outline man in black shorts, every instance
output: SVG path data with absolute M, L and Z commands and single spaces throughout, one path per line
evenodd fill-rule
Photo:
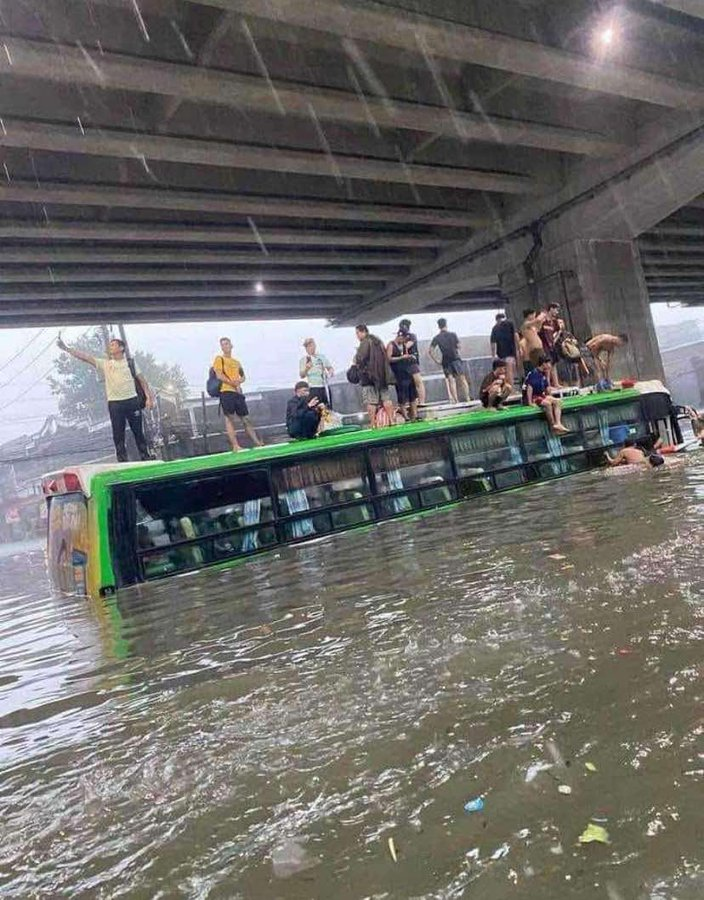
M 447 320 L 442 318 L 437 321 L 439 333 L 432 339 L 429 350 L 429 355 L 437 365 L 441 365 L 445 376 L 447 389 L 450 402 L 458 404 L 460 395 L 463 402 L 470 402 L 470 392 L 464 364 L 459 353 L 460 341 L 456 334 L 447 330 Z M 437 349 L 441 353 L 438 359 Z
M 415 357 L 415 363 L 408 365 L 408 371 L 412 376 L 419 405 L 424 405 L 426 401 L 426 393 L 419 363 L 420 358 L 417 337 L 411 330 L 411 321 L 408 319 L 402 319 L 399 323 L 399 332 L 404 334 L 406 342 L 406 350 L 411 356 Z
M 240 362 L 232 356 L 232 341 L 224 336 L 220 341 L 221 352 L 214 360 L 212 367 L 221 383 L 220 398 L 220 404 L 225 420 L 226 432 L 233 451 L 238 451 L 243 449 L 238 442 L 236 432 L 235 415 L 239 418 L 245 431 L 255 446 L 262 446 L 263 442 L 259 438 L 249 418 L 249 411 L 241 386 L 245 379 L 244 371 Z

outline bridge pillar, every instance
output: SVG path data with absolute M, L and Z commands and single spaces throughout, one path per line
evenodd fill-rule
M 591 239 L 573 241 L 556 248 L 539 251 L 532 268 L 526 265 L 503 272 L 499 279 L 513 320 L 519 328 L 524 308 L 541 307 L 553 302 L 559 302 L 570 330 L 582 341 L 601 332 L 627 333 L 630 342 L 614 354 L 613 377 L 634 377 L 640 380 L 664 378 L 663 366 L 654 327 L 646 284 L 635 242 Z

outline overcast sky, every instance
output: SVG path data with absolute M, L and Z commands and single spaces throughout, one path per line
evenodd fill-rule
M 342 370 L 348 366 L 356 344 L 353 329 L 331 329 L 321 320 L 276 322 L 218 322 L 127 326 L 127 332 L 132 350 L 151 351 L 159 361 L 180 364 L 190 383 L 192 393 L 198 395 L 203 389 L 209 367 L 218 350 L 218 339 L 225 334 L 233 339 L 235 355 L 241 360 L 246 371 L 250 390 L 292 385 L 298 376 L 298 361 L 303 352 L 300 344 L 305 336 L 314 336 L 320 351 L 326 353 L 337 370 Z M 38 430 L 47 415 L 56 412 L 56 405 L 46 381 L 58 352 L 55 346 L 58 328 L 44 329 L 14 329 L 0 332 L 0 443 Z M 494 311 L 452 314 L 448 317 L 450 328 L 461 335 L 489 333 L 494 320 Z M 656 326 L 697 319 L 704 328 L 704 309 L 688 308 L 670 308 L 657 303 L 653 308 Z M 413 316 L 413 327 L 420 338 L 430 338 L 436 331 L 437 314 Z M 397 320 L 372 329 L 386 341 L 392 336 Z M 69 344 L 88 329 L 78 327 L 63 330 L 64 339 Z

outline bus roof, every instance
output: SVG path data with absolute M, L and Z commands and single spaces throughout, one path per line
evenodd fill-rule
M 388 442 L 391 437 L 399 441 L 474 427 L 509 424 L 518 421 L 541 416 L 542 412 L 538 408 L 519 405 L 500 412 L 481 409 L 439 419 L 427 420 L 374 430 L 366 428 L 353 432 L 269 445 L 243 450 L 237 453 L 225 452 L 170 461 L 153 461 L 75 466 L 45 475 L 42 480 L 44 487 L 54 481 L 59 487 L 49 493 L 63 493 L 59 486 L 67 475 L 78 481 L 84 494 L 89 497 L 97 484 L 135 483 L 171 476 L 212 472 L 309 454 L 312 456 L 344 448 L 363 447 Z M 635 398 L 646 392 L 669 392 L 658 382 L 647 382 L 630 389 L 588 394 L 565 398 L 562 403 L 565 411 L 616 403 Z

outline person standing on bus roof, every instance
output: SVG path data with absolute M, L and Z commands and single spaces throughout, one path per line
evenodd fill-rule
M 499 311 L 495 318 L 495 324 L 491 332 L 490 339 L 492 355 L 495 359 L 504 359 L 506 369 L 506 382 L 510 388 L 514 385 L 517 367 L 517 363 L 520 359 L 519 339 L 514 324 L 507 318 L 505 313 Z
M 366 324 L 357 324 L 355 331 L 359 344 L 352 364 L 358 367 L 362 392 L 362 402 L 366 406 L 371 428 L 379 427 L 378 411 L 383 407 L 388 425 L 395 425 L 395 406 L 391 397 L 390 386 L 396 382 L 388 359 L 385 346 L 377 336 L 370 333 Z
M 220 341 L 221 352 L 215 359 L 212 366 L 218 379 L 221 383 L 220 400 L 220 407 L 224 415 L 226 432 L 233 451 L 239 451 L 243 449 L 238 443 L 236 434 L 235 415 L 239 418 L 247 434 L 255 446 L 263 446 L 263 442 L 259 438 L 250 420 L 248 407 L 241 386 L 246 379 L 243 368 L 239 360 L 232 356 L 232 343 L 229 337 L 222 337 Z
M 628 335 L 624 333 L 616 335 L 605 333 L 601 333 L 594 336 L 586 342 L 587 349 L 591 352 L 595 365 L 597 375 L 600 380 L 610 384 L 611 382 L 610 375 L 611 365 L 614 353 L 616 349 L 623 346 L 628 343 Z
M 137 391 L 137 381 L 144 392 L 146 400 L 146 408 L 151 409 L 154 405 L 154 396 L 144 377 L 137 371 L 135 363 L 130 364 L 126 356 L 126 345 L 121 339 L 112 339 L 108 344 L 108 358 L 95 357 L 79 349 L 70 347 L 59 337 L 56 345 L 71 356 L 92 366 L 103 375 L 114 444 L 118 462 L 128 462 L 128 455 L 125 442 L 126 424 L 130 425 L 141 460 L 147 460 L 151 458 L 143 430 L 142 407 Z
M 334 369 L 325 355 L 317 353 L 316 341 L 311 336 L 303 341 L 306 356 L 301 357 L 299 364 L 299 378 L 306 380 L 310 389 L 310 395 L 318 398 L 319 402 L 325 404 L 328 408 L 332 408 L 332 399 L 327 388 L 327 382 L 334 374 Z
M 470 391 L 463 361 L 459 353 L 460 343 L 458 336 L 447 329 L 447 321 L 444 317 L 437 320 L 439 333 L 433 337 L 428 351 L 431 359 L 443 369 L 450 403 L 459 403 L 460 393 L 463 402 L 470 402 Z M 436 350 L 440 350 L 440 358 L 438 358 Z
M 407 352 L 415 358 L 415 362 L 408 367 L 408 371 L 412 376 L 417 397 L 417 403 L 423 406 L 426 402 L 426 393 L 419 363 L 420 358 L 417 338 L 416 334 L 411 331 L 411 320 L 406 318 L 401 320 L 400 319 L 398 332 L 405 336 Z

